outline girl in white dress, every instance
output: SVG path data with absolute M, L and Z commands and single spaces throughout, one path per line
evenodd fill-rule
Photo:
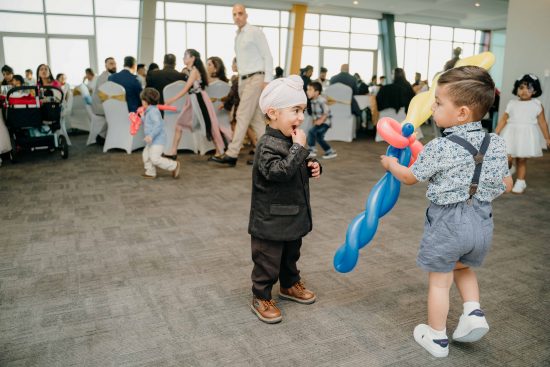
M 497 126 L 495 132 L 502 135 L 506 142 L 510 167 L 514 158 L 516 160 L 517 174 L 517 179 L 511 192 L 518 194 L 522 194 L 525 190 L 527 186 L 525 181 L 526 173 L 526 164 L 527 158 L 540 157 L 543 149 L 550 145 L 550 136 L 547 123 L 545 118 L 543 106 L 539 100 L 535 98 L 542 94 L 542 90 L 538 78 L 532 74 L 527 74 L 515 81 L 513 92 L 519 99 L 509 101 L 504 114 L 499 121 Z

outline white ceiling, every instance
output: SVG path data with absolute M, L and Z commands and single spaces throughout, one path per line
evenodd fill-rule
M 396 21 L 414 22 L 427 24 L 480 29 L 505 29 L 508 9 L 508 0 L 357 0 L 359 5 L 354 5 L 352 0 L 278 0 L 274 1 L 263 0 L 242 1 L 246 6 L 257 6 L 284 9 L 288 9 L 294 4 L 299 3 L 308 4 L 308 11 L 325 14 L 381 18 L 383 13 L 394 14 Z M 480 3 L 479 7 L 474 6 L 475 2 Z

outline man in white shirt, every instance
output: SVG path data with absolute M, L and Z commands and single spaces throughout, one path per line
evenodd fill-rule
M 259 97 L 264 87 L 272 80 L 273 68 L 273 59 L 265 36 L 261 29 L 247 23 L 248 15 L 243 4 L 235 4 L 232 11 L 234 23 L 238 28 L 235 40 L 235 48 L 239 78 L 239 92 L 240 102 L 236 117 L 237 121 L 232 141 L 229 145 L 225 155 L 218 157 L 214 156 L 211 161 L 233 167 L 236 163 L 244 137 L 250 125 L 259 139 L 265 133 L 265 120 L 259 106 Z

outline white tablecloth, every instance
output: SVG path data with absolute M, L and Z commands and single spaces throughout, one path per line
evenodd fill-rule
M 371 95 L 355 95 L 354 97 L 357 102 L 360 109 L 361 110 L 363 110 L 371 106 Z

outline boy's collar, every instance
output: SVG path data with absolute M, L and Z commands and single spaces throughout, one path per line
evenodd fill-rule
M 474 121 L 476 122 L 472 122 L 460 125 L 450 127 L 445 129 L 443 132 L 444 135 L 448 135 L 459 132 L 467 132 L 479 130 L 482 128 L 481 121 Z

